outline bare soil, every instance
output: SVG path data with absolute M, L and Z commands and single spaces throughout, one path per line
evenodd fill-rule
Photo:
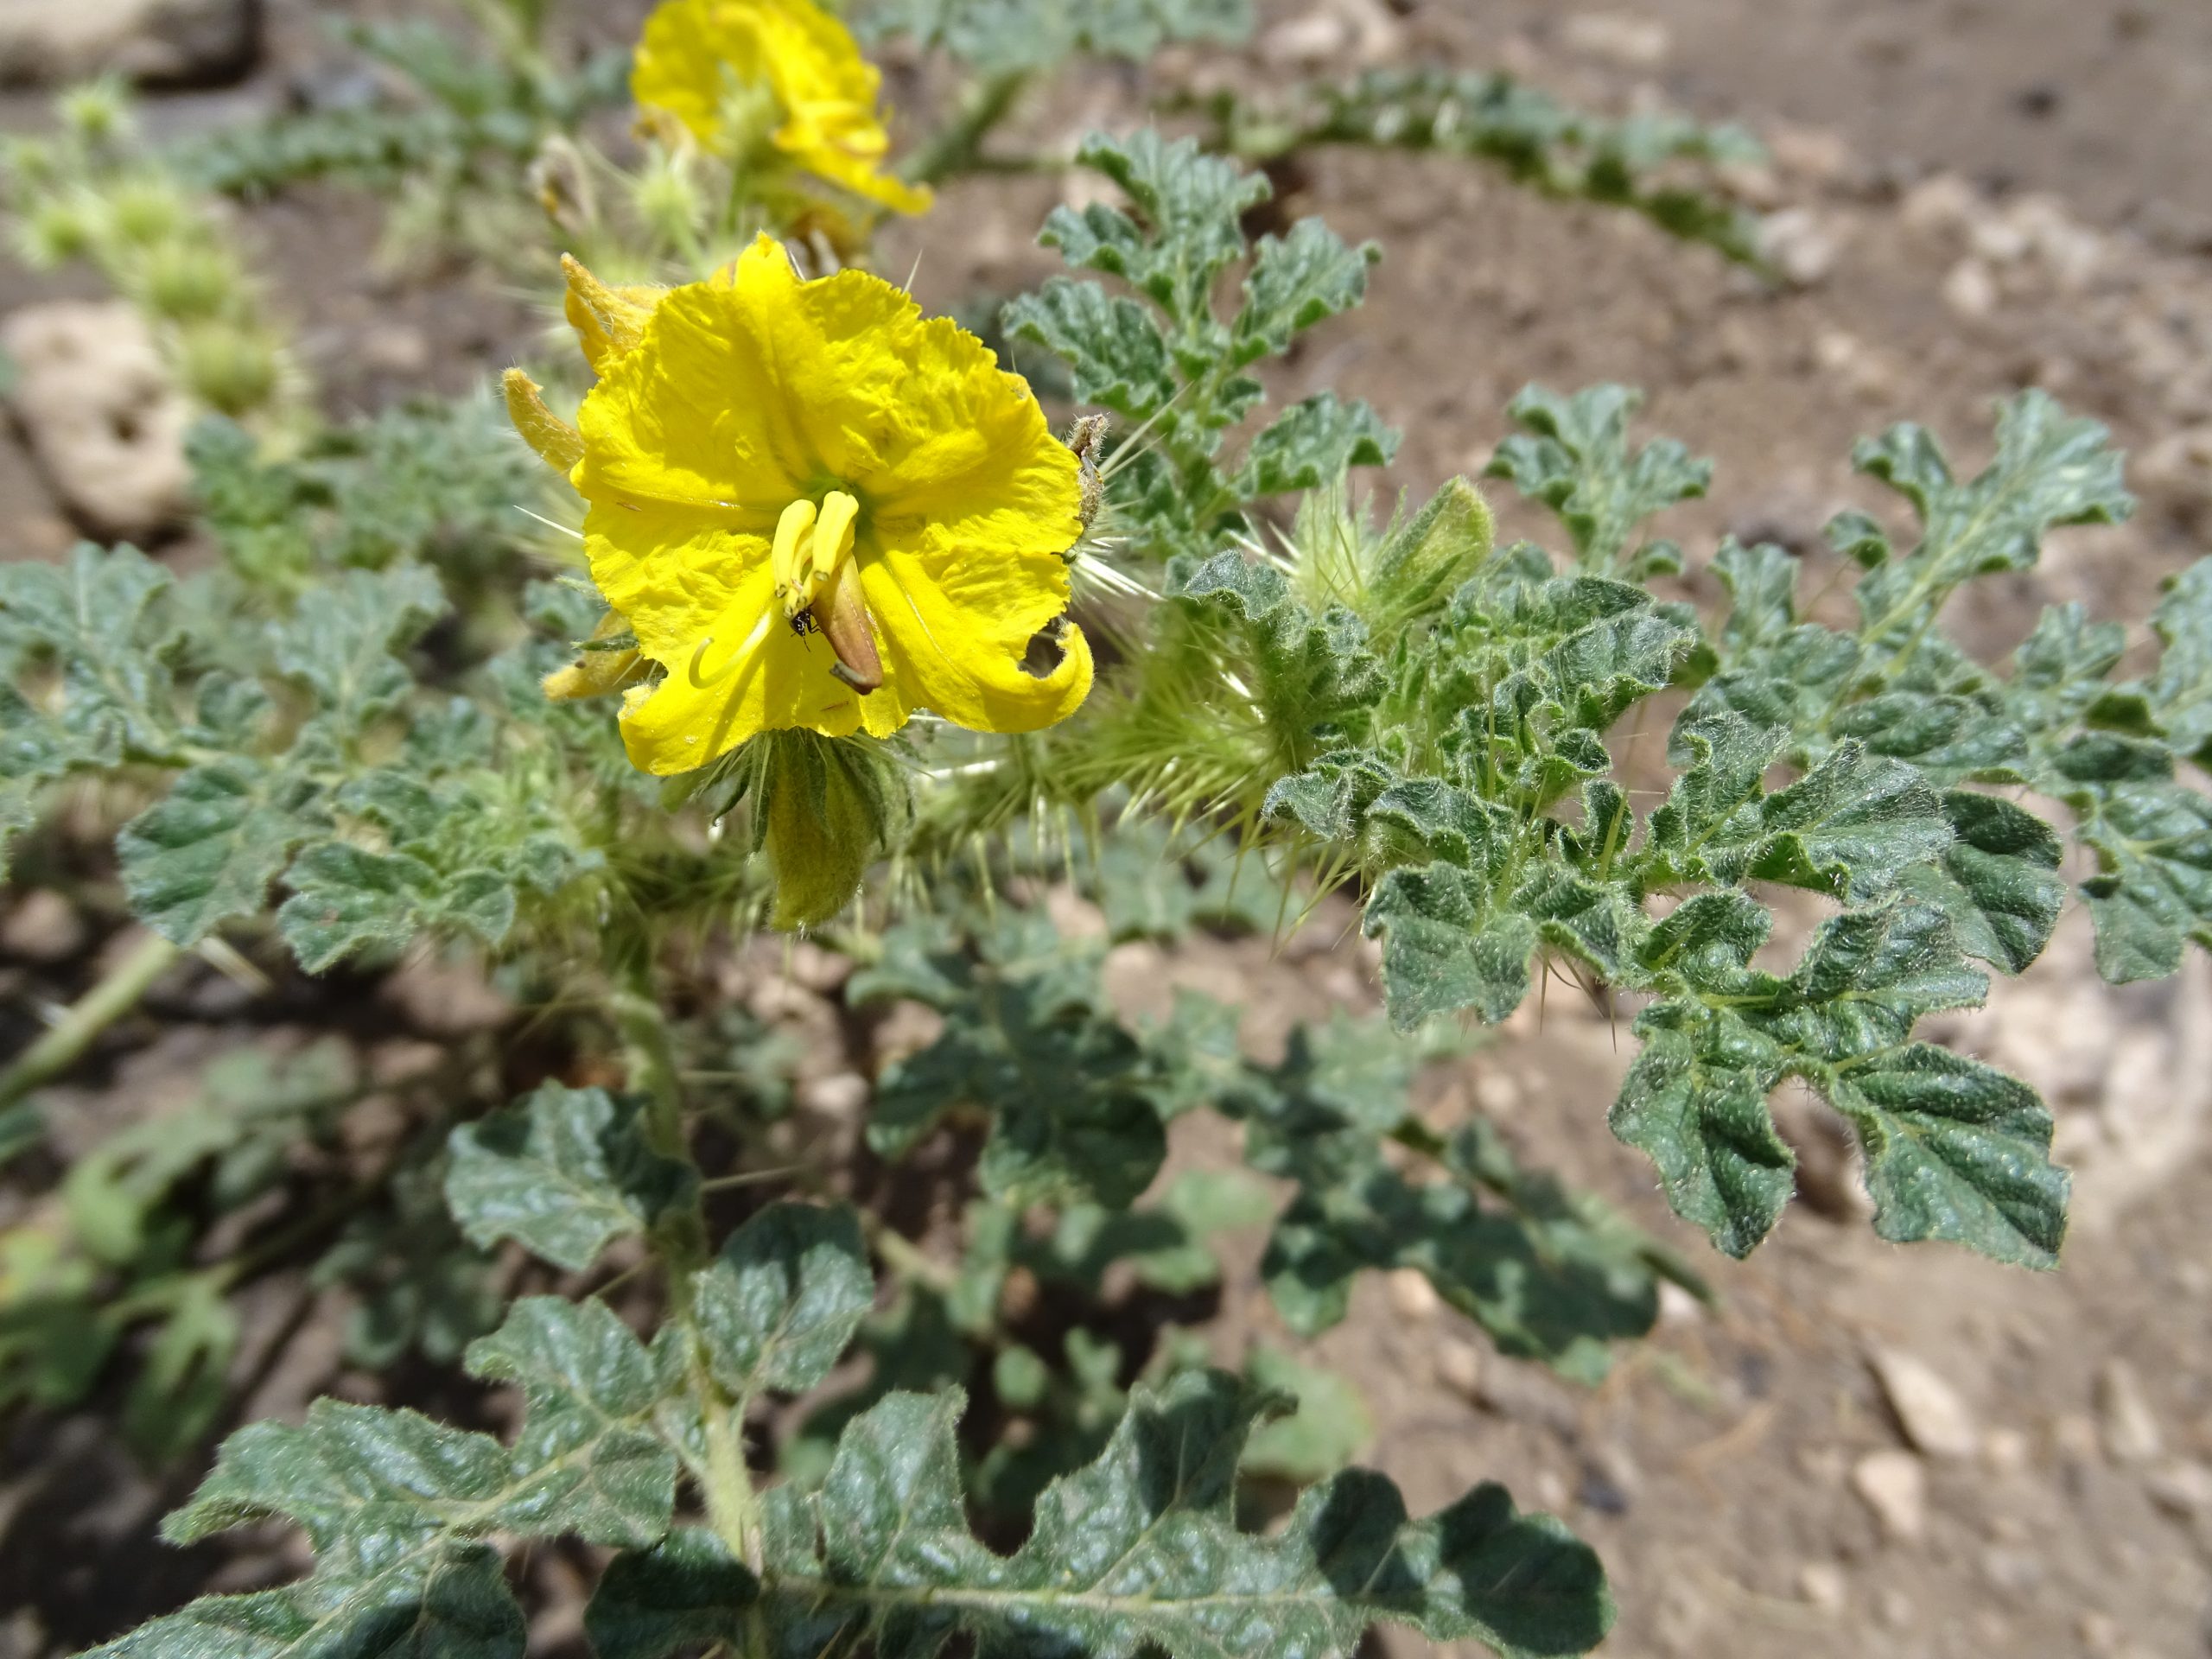
M 1699 1262 L 1718 1306 L 1679 1302 L 1600 1389 L 1579 1393 L 1489 1351 L 1459 1318 L 1378 1277 L 1314 1355 L 1358 1381 L 1381 1427 L 1366 1459 L 1399 1480 L 1417 1511 L 1487 1478 L 1567 1518 L 1605 1557 L 1623 1611 L 1609 1655 L 1961 1659 L 1994 1653 L 2139 1659 L 2212 1652 L 2212 1505 L 2190 1472 L 2212 1462 L 2212 1182 L 2202 1134 L 2212 1108 L 2212 993 L 2202 966 L 2171 985 L 2113 995 L 2095 987 L 2073 923 L 2049 957 L 1955 1037 L 2048 1085 L 2082 1175 L 2077 1229 L 2056 1274 L 2011 1273 L 1936 1246 L 1899 1250 L 1872 1237 L 1817 1112 L 1790 1107 L 1811 1173 L 1777 1236 L 1747 1265 L 1723 1262 L 1667 1215 L 1644 1162 L 1611 1141 L 1603 1118 L 1633 1046 L 1626 1034 L 1556 993 L 1472 1058 L 1433 1069 L 1421 1096 L 1437 1121 L 1486 1110 L 1526 1154 L 1619 1203 Z M 1286 372 L 1285 396 L 1330 386 L 1368 398 L 1408 435 L 1384 486 L 1421 492 L 1486 460 L 1517 387 L 1618 379 L 1650 389 L 1647 421 L 1719 462 L 1714 490 L 1669 523 L 1698 564 L 1722 533 L 1780 540 L 1818 562 L 1821 524 L 1847 504 L 1895 519 L 1894 503 L 1848 469 L 1853 438 L 1910 416 L 1978 464 L 1993 399 L 2031 384 L 2107 422 L 2137 456 L 2143 509 L 2126 526 L 2061 536 L 2041 569 L 1975 602 L 1975 642 L 2005 650 L 2051 598 L 2140 618 L 2161 577 L 2204 550 L 2212 479 L 2212 12 L 2185 0 L 1651 0 L 1624 19 L 1541 0 L 1376 0 L 1379 50 L 1474 68 L 1506 65 L 1563 95 L 1619 110 L 1654 102 L 1745 124 L 1773 142 L 1775 164 L 1739 186 L 1818 244 L 1795 284 L 1771 289 L 1630 217 L 1535 201 L 1477 168 L 1439 158 L 1345 153 L 1314 158 L 1289 205 L 1385 246 L 1366 309 L 1324 332 Z M 162 1548 L 152 1528 L 198 1471 L 149 1481 L 89 1414 L 18 1423 L 0 1447 L 0 1655 L 62 1652 L 180 1603 L 218 1569 L 230 1583 L 270 1570 L 269 1556 Z M 454 390 L 527 349 L 537 322 L 513 297 L 464 274 L 389 279 L 371 270 L 374 216 L 335 193 L 305 191 L 252 217 L 335 407 L 370 407 L 418 382 L 364 365 L 406 360 L 420 335 L 436 384 Z M 1051 268 L 1030 240 L 1058 184 L 963 184 L 885 251 L 932 308 L 1013 291 Z M 1375 1003 L 1365 957 L 1272 956 L 1264 944 L 1199 941 L 1163 960 L 1122 952 L 1113 969 L 1135 1004 L 1177 979 L 1242 997 L 1261 1049 L 1292 1015 Z M 1926 1516 L 1918 1537 L 1885 1533 L 1853 1483 L 1862 1458 L 1907 1446 L 1868 1362 L 1885 1349 L 1924 1359 L 1964 1400 L 1979 1440 L 1970 1455 L 1921 1458 Z M 288 1410 L 332 1382 L 342 1303 L 291 1285 L 264 1310 L 255 1410 Z M 183 124 L 268 104 L 328 49 L 304 0 L 279 0 L 270 64 L 245 89 L 170 100 L 156 117 Z M 71 532 L 18 450 L 0 442 L 5 556 L 52 556 Z M 1257 1236 L 1239 1241 L 1215 1335 L 1225 1357 L 1255 1335 L 1294 1348 L 1256 1285 Z M 1128 115 L 1139 88 L 1105 74 L 1064 87 L 1023 118 L 1044 138 Z M 130 1028 L 78 1096 L 85 1112 L 139 1110 L 152 1026 Z M 170 1022 L 237 1041 L 256 1027 L 181 1000 Z M 0 265 L 0 307 L 69 288 Z M 8 998 L 52 994 L 30 963 L 0 964 Z M 2111 1409 L 2132 1382 L 2149 1410 L 2154 1445 Z M 531 1569 L 556 1603 L 575 1567 L 554 1555 Z M 591 7 L 592 29 L 618 35 L 640 5 Z M 572 1610 L 539 1632 L 544 1650 L 575 1651 Z M 1197 1128 L 1178 1159 L 1229 1156 Z M 1208 73 L 1279 74 L 1260 55 Z M 1508 528 L 1543 529 L 1516 505 Z

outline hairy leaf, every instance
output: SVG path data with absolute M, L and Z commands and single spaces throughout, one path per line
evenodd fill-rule
M 453 1132 L 446 1190 L 448 1203 L 467 1236 L 486 1247 L 510 1237 L 554 1264 L 578 1272 L 587 1268 L 617 1238 L 646 1231 L 662 1211 L 682 1199 L 696 1175 L 687 1164 L 656 1154 L 646 1144 L 636 1105 L 595 1089 L 577 1090 L 549 1082 L 522 1100 Z
M 1347 1656 L 1374 1623 L 1407 1622 L 1433 1641 L 1478 1640 L 1507 1655 L 1583 1652 L 1603 1637 L 1612 1611 L 1595 1559 L 1552 1520 L 1517 1516 L 1502 1490 L 1485 1485 L 1427 1522 L 1409 1522 L 1397 1489 L 1379 1475 L 1351 1471 L 1306 1492 L 1281 1531 L 1267 1538 L 1238 1531 L 1232 1513 L 1235 1468 L 1255 1418 L 1275 1405 L 1221 1372 L 1189 1372 L 1138 1395 L 1098 1461 L 1044 1491 L 1029 1539 L 1013 1557 L 995 1557 L 967 1530 L 953 1432 L 961 1395 L 890 1395 L 847 1427 L 824 1484 L 773 1524 L 762 1611 L 780 1653 L 811 1652 L 866 1635 L 883 1651 L 929 1659 L 957 1631 L 971 1632 L 984 1655 L 1052 1649 L 1127 1659 L 1144 1647 L 1255 1659 L 1282 1652 Z
M 820 1383 L 850 1342 L 874 1301 L 874 1282 L 855 1213 L 847 1206 L 830 1209 L 786 1201 L 760 1211 L 726 1242 L 715 1264 L 697 1275 L 695 1292 L 698 1324 L 709 1363 L 719 1383 L 741 1403 L 766 1389 L 798 1394 Z
M 329 826 L 320 789 L 312 779 L 240 755 L 196 766 L 179 776 L 168 796 L 126 823 L 117 842 L 124 887 L 137 916 L 175 944 L 193 945 L 226 919 L 260 913 L 270 886 L 300 844 Z
M 575 1535 L 591 1542 L 633 1548 L 648 1547 L 667 1532 L 674 1504 L 677 1462 L 673 1451 L 652 1428 L 652 1415 L 664 1390 L 652 1355 L 603 1303 L 539 1296 L 517 1301 L 499 1329 L 472 1344 L 466 1357 L 470 1374 L 486 1381 L 515 1382 L 523 1391 L 528 1412 L 510 1452 L 509 1483 L 516 1489 L 499 1508 L 497 1525 L 531 1536 Z
M 1643 522 L 1666 506 L 1704 494 L 1711 478 L 1711 463 L 1692 458 L 1681 444 L 1666 438 L 1631 449 L 1627 423 L 1641 398 L 1627 388 L 1606 384 L 1564 397 L 1533 385 L 1516 397 L 1509 412 L 1530 432 L 1509 437 L 1499 445 L 1489 471 L 1510 478 L 1522 493 L 1556 511 L 1573 537 L 1580 564 L 1598 575 L 1614 575 L 1624 570 L 1631 541 Z
M 1914 1043 L 1840 1072 L 1828 1096 L 1856 1128 L 1866 1156 L 1867 1188 L 1876 1205 L 1875 1229 L 1882 1237 L 1902 1243 L 1936 1237 L 1962 1243 L 1995 1260 L 2041 1268 L 2054 1267 L 2064 1231 L 2069 1178 L 2049 1160 L 2053 1120 L 2032 1090 L 1980 1062 L 1929 1045 Z

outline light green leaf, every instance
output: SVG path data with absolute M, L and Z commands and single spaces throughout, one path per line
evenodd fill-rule
M 1263 236 L 1256 245 L 1244 285 L 1245 306 L 1236 324 L 1236 344 L 1231 359 L 1241 366 L 1265 355 L 1286 353 L 1294 335 L 1325 319 L 1357 307 L 1365 297 L 1368 268 L 1381 259 L 1381 249 L 1371 241 L 1352 248 L 1316 216 L 1300 219 L 1287 237 Z
M 2212 558 L 2206 557 L 2171 579 L 2151 620 L 2164 647 L 2158 667 L 2143 690 L 2162 733 L 2177 754 L 2202 762 L 2212 756 Z
M 445 876 L 410 854 L 373 852 L 349 842 L 333 841 L 312 844 L 295 861 L 286 878 L 295 893 L 278 910 L 279 929 L 307 971 L 318 974 L 356 951 L 400 949 L 429 930 L 446 930 L 470 934 L 487 944 L 499 944 L 512 924 L 517 903 L 512 884 L 496 872 L 477 869 Z
M 1638 394 L 1619 385 L 1600 385 L 1565 397 L 1537 385 L 1526 388 L 1510 405 L 1510 416 L 1530 430 L 1503 441 L 1489 469 L 1493 475 L 1510 477 L 1522 493 L 1554 509 L 1569 531 L 1583 567 L 1598 575 L 1620 574 L 1626 565 L 1631 539 L 1644 521 L 1668 505 L 1704 494 L 1711 479 L 1711 462 L 1694 459 L 1681 444 L 1666 438 L 1631 449 L 1627 423 L 1641 400 Z
M 654 1154 L 646 1144 L 636 1106 L 596 1089 L 576 1090 L 549 1082 L 522 1100 L 453 1132 L 445 1192 L 456 1219 L 470 1241 L 486 1248 L 510 1237 L 546 1260 L 576 1272 L 589 1267 L 614 1239 L 646 1231 L 663 1211 L 683 1200 L 696 1174 L 687 1164 Z
M 116 843 L 123 877 L 134 913 L 175 944 L 193 945 L 226 920 L 261 912 L 270 884 L 301 843 L 329 827 L 319 786 L 312 780 L 280 766 L 233 756 L 190 769 L 177 779 L 168 796 L 126 823 Z
M 1351 467 L 1387 465 L 1397 451 L 1398 434 L 1384 425 L 1364 402 L 1342 402 L 1333 391 L 1325 391 L 1291 407 L 1257 435 L 1232 486 L 1241 499 L 1320 487 L 1339 480 Z
M 767 1389 L 798 1394 L 818 1385 L 843 1352 L 874 1303 L 874 1282 L 855 1213 L 848 1205 L 829 1208 L 785 1201 L 758 1212 L 725 1243 L 715 1263 L 696 1277 L 695 1302 L 699 1328 L 715 1379 L 741 1402 Z
M 270 628 L 270 646 L 279 670 L 302 681 L 315 698 L 321 713 L 339 736 L 351 737 L 368 722 L 395 709 L 414 686 L 413 676 L 393 653 L 409 644 L 448 608 L 436 577 L 424 566 L 406 563 L 382 571 L 348 569 L 337 580 L 311 588 L 302 598 L 294 617 Z

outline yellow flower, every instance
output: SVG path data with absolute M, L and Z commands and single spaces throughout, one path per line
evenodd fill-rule
M 508 377 L 509 402 L 525 435 L 586 497 L 585 546 L 594 583 L 665 676 L 627 693 L 620 720 L 633 762 L 663 775 L 702 766 L 764 729 L 888 735 L 920 708 L 980 732 L 1033 731 L 1071 714 L 1090 687 L 1093 659 L 1081 630 L 1062 620 L 1071 590 L 1064 553 L 1082 534 L 1079 461 L 1051 432 L 1026 382 L 998 369 L 992 352 L 949 319 L 926 319 L 903 291 L 861 270 L 803 282 L 779 244 L 765 236 L 716 276 L 644 299 L 570 277 L 603 378 L 583 401 L 577 433 L 552 417 L 518 370 Z M 1059 660 L 1046 673 L 1026 666 L 1039 632 L 1052 633 Z
M 878 171 L 889 143 L 876 110 L 880 79 L 842 22 L 809 0 L 665 0 L 647 21 L 635 54 L 631 90 L 639 105 L 672 116 L 703 145 L 725 150 L 743 144 L 745 136 L 731 130 L 730 114 L 751 96 L 772 101 L 771 143 L 797 165 L 838 186 L 899 213 L 920 213 L 931 204 L 931 193 Z

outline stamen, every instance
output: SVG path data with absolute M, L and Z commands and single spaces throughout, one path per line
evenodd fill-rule
M 787 617 L 794 617 L 804 611 L 812 601 L 820 575 L 801 564 L 801 540 L 817 528 L 817 509 L 812 500 L 803 498 L 789 503 L 779 517 L 772 548 L 772 568 L 777 596 Z

